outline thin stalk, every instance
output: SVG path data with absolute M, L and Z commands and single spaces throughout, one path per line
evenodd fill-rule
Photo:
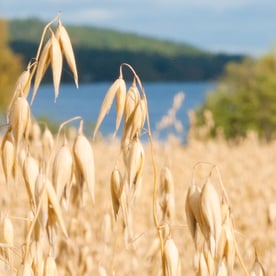
M 33 64 L 32 69 L 30 73 L 29 80 L 30 83 L 32 79 L 37 67 L 39 58 L 42 48 L 44 40 L 46 33 L 46 32 L 50 26 L 52 24 L 61 17 L 60 16 L 59 14 L 54 18 L 46 25 L 45 26 L 42 33 L 38 49 L 36 55 L 35 59 L 34 57 L 35 62 Z
M 153 181 L 154 181 L 152 202 L 153 214 L 154 223 L 157 230 L 160 243 L 160 247 L 162 262 L 162 272 L 163 276 L 167 275 L 166 274 L 165 262 L 164 247 L 164 243 L 162 235 L 162 232 L 157 214 L 157 209 L 156 205 L 157 197 L 157 171 L 155 159 L 153 144 L 150 127 L 150 120 L 147 111 L 146 120 L 147 118 L 148 131 L 148 135 L 150 143 L 150 147 L 152 163 L 153 171 Z M 142 92 L 145 97 L 145 95 L 144 90 L 143 89 Z M 146 108 L 147 106 L 147 101 L 146 96 L 145 98 L 146 100 Z
M 82 117 L 80 116 L 76 116 L 74 117 L 69 119 L 63 122 L 60 126 L 58 130 L 57 137 L 58 140 L 61 131 L 64 126 L 69 123 L 74 121 L 79 120 L 83 121 Z M 83 124 L 84 123 L 81 123 L 81 127 Z
M 26 249 L 24 259 L 24 263 L 26 263 L 28 259 L 29 249 L 30 251 L 31 236 L 33 232 L 35 224 L 38 218 L 38 216 L 42 206 L 44 194 L 46 191 L 46 180 L 45 183 L 42 189 L 42 190 L 38 206 L 37 207 L 36 212 L 29 229 L 26 239 Z M 52 159 L 56 150 L 55 150 L 58 144 L 59 136 L 62 129 L 65 125 L 73 121 L 78 120 L 82 120 L 82 117 L 78 116 L 77 116 L 63 122 L 60 126 L 58 131 L 56 139 L 56 143 L 54 149 L 53 149 L 49 158 L 49 162 L 47 162 L 46 173 L 45 175 L 47 176 L 49 172 L 49 169 L 51 162 Z
M 148 105 L 146 95 L 140 79 L 138 75 L 136 73 L 132 66 L 127 63 L 122 63 L 120 67 L 120 76 L 122 76 L 122 67 L 125 66 L 129 68 L 132 72 L 137 81 L 140 88 L 145 99 L 147 113 L 146 114 L 146 118 L 148 129 L 148 134 L 150 145 L 151 156 L 151 160 L 153 171 L 153 194 L 152 199 L 153 217 L 154 223 L 157 230 L 160 243 L 160 247 L 162 262 L 162 272 L 163 276 L 167 275 L 166 274 L 165 262 L 164 247 L 164 243 L 162 233 L 162 227 L 160 227 L 160 223 L 157 214 L 157 209 L 156 205 L 157 197 L 157 171 L 155 157 L 153 143 L 152 134 L 151 136 L 150 120 L 148 110 Z
M 208 177 L 210 177 L 212 173 L 213 169 L 215 169 L 218 176 L 219 182 L 222 192 L 223 195 L 227 205 L 229 206 L 230 210 L 231 210 L 230 200 L 229 199 L 225 188 L 222 181 L 221 175 L 217 166 L 217 165 L 214 164 L 209 162 L 198 162 L 194 165 L 193 174 L 197 166 L 201 165 L 199 164 L 204 164 L 211 165 L 212 167 L 211 169 Z M 234 244 L 237 256 L 243 270 L 246 276 L 250 276 L 249 275 L 248 271 L 245 265 L 236 240 L 234 233 L 232 233 L 233 235 L 234 240 Z M 232 223 L 232 218 L 231 221 Z
M 39 46 L 37 52 L 35 59 L 37 62 L 41 51 L 44 38 L 47 30 L 50 26 L 52 24 L 57 20 L 58 20 L 60 16 L 59 14 L 54 18 L 46 25 L 45 26 L 43 30 Z
M 236 251 L 237 256 L 243 270 L 246 276 L 249 276 L 249 273 L 245 265 L 239 249 L 236 239 L 235 235 L 233 235 L 234 239 L 234 243 Z
M 26 264 L 28 260 L 28 256 L 30 248 L 31 239 L 31 235 L 32 235 L 35 224 L 38 218 L 39 213 L 42 206 L 42 205 L 44 194 L 46 191 L 46 181 L 42 189 L 41 195 L 37 209 L 34 217 L 30 226 L 30 228 L 27 235 L 26 240 L 26 248 L 24 258 L 24 264 Z
M 133 74 L 136 79 L 138 83 L 138 85 L 139 85 L 143 95 L 145 96 L 144 89 L 142 85 L 142 83 L 139 77 L 132 66 L 130 64 L 126 63 L 122 63 L 120 67 L 120 77 L 122 77 L 123 76 L 122 71 L 122 67 L 125 66 L 129 68 Z
M 215 164 L 215 167 L 219 180 L 220 185 L 223 192 L 223 194 L 225 198 L 226 202 L 229 207 L 230 208 L 231 208 L 230 201 L 227 193 L 225 188 L 223 184 L 221 175 L 217 166 Z
M 213 168 L 211 170 L 210 175 L 213 169 L 215 169 L 217 173 L 219 180 L 220 185 L 223 193 L 224 199 L 225 197 L 226 202 L 230 209 L 231 210 L 230 200 L 229 199 L 225 188 L 222 181 L 221 175 L 217 166 L 215 165 L 213 165 Z M 245 265 L 237 243 L 236 238 L 234 234 L 235 233 L 233 233 L 235 249 L 236 249 L 236 253 L 238 257 L 239 261 L 246 276 L 250 276 L 249 275 L 248 271 Z

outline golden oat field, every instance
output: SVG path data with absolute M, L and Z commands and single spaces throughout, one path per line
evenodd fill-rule
M 142 82 L 132 66 L 124 62 L 119 69 L 119 76 L 105 94 L 93 133 L 87 134 L 83 133 L 84 123 L 80 113 L 60 124 L 58 132 L 53 134 L 43 122 L 38 122 L 32 115 L 32 103 L 39 94 L 39 86 L 48 67 L 53 71 L 54 100 L 58 99 L 63 60 L 67 61 L 77 87 L 78 77 L 74 54 L 68 33 L 58 17 L 45 26 L 35 59 L 29 63 L 26 69 L 18 79 L 7 113 L 7 124 L 2 127 L 0 174 L 0 275 L 177 275 L 276 275 L 276 204 L 275 200 L 276 160 L 276 142 L 267 143 L 260 141 L 254 133 L 248 133 L 247 137 L 235 142 L 226 141 L 222 135 L 215 139 L 208 138 L 208 126 L 212 123 L 211 116 L 207 111 L 206 126 L 197 129 L 192 118 L 187 145 L 172 136 L 165 141 L 155 140 L 151 134 L 150 119 L 146 95 Z M 103 138 L 98 134 L 112 103 L 116 101 L 116 121 L 114 136 Z M 129 88 L 124 80 L 124 70 L 129 70 L 134 78 Z M 77 129 L 71 126 L 71 122 L 79 122 Z M 116 132 L 122 124 L 122 135 Z M 30 103 L 27 99 L 31 89 L 32 93 Z M 58 22 L 57 28 L 52 27 L 54 22 Z M 49 35 L 46 42 L 45 33 Z
M 255 140 L 248 139 L 237 145 L 230 145 L 223 141 L 192 142 L 185 147 L 173 140 L 163 143 L 155 141 L 154 148 L 157 159 L 158 172 L 165 165 L 169 166 L 174 180 L 175 190 L 175 218 L 170 224 L 172 236 L 179 252 L 182 275 L 194 275 L 193 263 L 195 250 L 187 224 L 185 212 L 185 201 L 187 190 L 193 178 L 194 166 L 199 162 L 206 162 L 217 165 L 223 182 L 229 196 L 237 241 L 246 266 L 250 269 L 254 261 L 256 251 L 268 275 L 275 275 L 276 253 L 275 238 L 276 234 L 275 195 L 275 186 L 276 172 L 275 168 L 276 150 L 276 143 L 263 144 Z M 149 146 L 145 144 L 145 155 L 146 159 L 140 193 L 136 200 L 133 212 L 133 219 L 134 239 L 132 246 L 126 247 L 122 222 L 120 214 L 116 223 L 113 218 L 112 200 L 110 190 L 110 174 L 118 157 L 120 145 L 118 141 L 99 140 L 93 144 L 96 176 L 95 191 L 95 205 L 87 197 L 82 207 L 72 205 L 62 212 L 68 233 L 68 238 L 64 237 L 62 231 L 58 229 L 55 254 L 59 275 L 161 275 L 160 255 L 157 236 L 152 217 L 152 204 L 153 180 Z M 14 229 L 14 241 L 11 250 L 13 268 L 7 266 L 4 255 L 1 259 L 1 268 L 8 274 L 9 268 L 15 272 L 24 250 L 27 228 L 29 224 L 30 212 L 29 201 L 23 178 L 18 181 L 17 186 L 12 183 L 8 187 L 5 183 L 3 171 L 1 169 L 1 216 L 2 224 L 5 217 L 10 218 Z M 204 181 L 210 168 L 210 164 L 203 164 L 201 170 L 201 180 Z M 235 275 L 244 275 L 237 260 L 234 266 Z

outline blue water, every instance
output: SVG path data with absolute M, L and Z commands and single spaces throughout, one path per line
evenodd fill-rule
M 144 83 L 144 88 L 147 96 L 152 132 L 161 139 L 165 139 L 170 132 L 184 140 L 189 125 L 187 113 L 189 110 L 194 109 L 203 102 L 207 93 L 215 87 L 215 83 L 207 82 L 177 82 L 163 83 L 160 82 L 156 83 Z M 61 84 L 59 96 L 54 103 L 54 90 L 52 85 L 42 85 L 39 89 L 31 109 L 32 114 L 37 118 L 46 116 L 51 120 L 59 124 L 64 121 L 75 116 L 81 116 L 84 120 L 86 128 L 91 128 L 92 134 L 92 125 L 97 119 L 101 104 L 106 92 L 112 83 L 104 82 L 105 83 L 80 84 L 79 90 L 72 84 Z M 155 132 L 156 125 L 172 106 L 174 96 L 180 92 L 184 92 L 185 98 L 181 107 L 176 114 L 176 118 L 181 121 L 184 128 L 183 133 L 177 133 L 173 127 L 163 130 L 158 133 Z M 100 132 L 104 135 L 108 135 L 113 133 L 115 125 L 115 101 L 109 113 L 105 118 L 100 128 Z

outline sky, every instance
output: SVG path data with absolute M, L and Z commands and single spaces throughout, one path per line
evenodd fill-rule
M 188 43 L 199 48 L 215 52 L 246 54 L 260 56 L 272 50 L 276 44 L 276 0 L 136 0 L 22 0 L 0 0 L 0 16 L 7 18 L 18 18 L 37 17 L 50 22 L 60 10 L 63 24 L 77 24 L 108 28 L 179 42 Z

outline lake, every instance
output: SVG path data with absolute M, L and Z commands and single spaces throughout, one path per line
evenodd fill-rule
M 143 83 L 147 97 L 152 131 L 158 138 L 163 139 L 167 137 L 168 133 L 172 133 L 184 140 L 186 135 L 189 123 L 187 113 L 189 110 L 194 109 L 204 101 L 207 92 L 215 88 L 216 84 L 212 82 L 159 82 L 157 83 Z M 54 103 L 54 92 L 53 85 L 42 85 L 39 89 L 31 109 L 32 114 L 38 119 L 43 116 L 47 116 L 51 120 L 59 124 L 63 121 L 76 116 L 81 116 L 84 120 L 85 126 L 92 129 L 92 125 L 96 120 L 104 97 L 111 83 L 103 82 L 104 83 L 81 84 L 78 90 L 73 84 L 61 84 L 59 96 Z M 173 105 L 174 96 L 180 92 L 183 92 L 185 96 L 182 105 L 176 113 L 177 120 L 181 121 L 184 129 L 181 133 L 178 133 L 173 125 L 157 132 L 156 129 L 157 124 Z M 115 101 L 109 113 L 105 118 L 100 128 L 100 132 L 104 135 L 108 135 L 113 133 L 115 125 Z M 130 86 L 127 83 L 127 88 Z

